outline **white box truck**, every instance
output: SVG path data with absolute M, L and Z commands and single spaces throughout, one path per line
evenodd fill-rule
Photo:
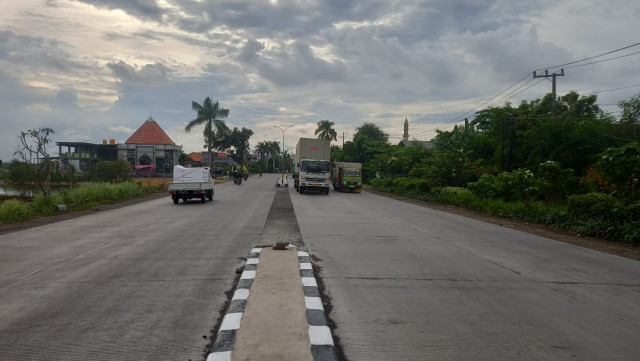
M 294 186 L 297 191 L 302 194 L 308 191 L 318 191 L 326 195 L 330 194 L 329 193 L 331 183 L 330 146 L 330 141 L 326 140 L 309 138 L 300 138 L 296 146 L 296 154 L 294 158 L 295 169 L 294 178 Z
M 174 204 L 178 204 L 181 198 L 185 203 L 192 198 L 196 198 L 200 199 L 201 203 L 205 203 L 207 199 L 212 201 L 215 191 L 215 184 L 209 167 L 199 167 L 189 168 L 175 165 L 173 175 L 173 182 L 168 185 L 168 189 Z

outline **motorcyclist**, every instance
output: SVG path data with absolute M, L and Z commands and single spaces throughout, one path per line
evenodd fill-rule
M 239 184 L 242 180 L 242 171 L 239 169 L 235 169 L 233 172 L 233 176 L 234 182 L 235 184 Z
M 260 169 L 259 174 L 259 176 L 262 177 L 262 172 Z

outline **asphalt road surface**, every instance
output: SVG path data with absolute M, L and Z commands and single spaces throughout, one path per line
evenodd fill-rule
M 239 258 L 245 257 L 258 242 L 274 196 L 275 175 L 251 178 L 238 187 L 231 182 L 218 185 L 213 201 L 201 204 L 199 200 L 174 205 L 169 197 L 0 236 L 0 361 L 32 360 L 63 361 L 76 360 L 202 360 L 210 330 L 216 323 L 227 296 L 224 292 L 232 289 Z
M 640 262 L 625 259 L 371 194 L 297 194 L 291 186 L 289 191 L 303 240 L 322 271 L 322 281 L 332 302 L 330 317 L 337 323 L 337 334 L 347 360 L 633 360 L 640 354 Z M 288 221 L 262 234 L 275 192 L 275 176 L 265 174 L 262 178 L 253 176 L 239 187 L 229 183 L 219 185 L 213 202 L 174 205 L 169 197 L 0 236 L 0 360 L 201 360 L 210 330 L 218 320 L 241 258 L 263 238 L 278 237 L 278 227 L 291 227 Z M 291 216 L 281 209 L 282 217 Z
M 640 262 L 594 251 L 455 215 L 397 201 L 369 193 L 349 194 L 333 192 L 328 196 L 309 194 L 300 195 L 291 190 L 291 197 L 304 241 L 311 254 L 319 258 L 325 291 L 332 300 L 331 318 L 337 323 L 336 332 L 347 360 L 640 360 Z

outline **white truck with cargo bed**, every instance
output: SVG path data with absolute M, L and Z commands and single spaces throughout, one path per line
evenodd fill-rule
M 180 199 L 186 202 L 191 199 L 196 198 L 200 199 L 201 203 L 205 203 L 207 199 L 212 201 L 215 191 L 214 179 L 211 174 L 209 167 L 197 167 L 191 168 L 179 166 L 175 166 L 173 174 L 173 182 L 168 185 L 168 189 L 174 204 L 178 204 Z

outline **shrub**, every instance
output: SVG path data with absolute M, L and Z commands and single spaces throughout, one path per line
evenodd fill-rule
M 616 213 L 620 213 L 622 206 L 614 197 L 603 193 L 593 192 L 581 195 L 575 195 L 568 198 L 568 211 L 573 216 L 582 218 L 601 219 L 606 218 L 611 219 L 615 219 Z
M 496 176 L 486 174 L 480 177 L 477 182 L 469 183 L 468 187 L 477 197 L 486 198 L 501 199 L 507 201 L 519 201 L 539 198 L 540 193 L 536 187 L 536 180 L 532 172 L 526 169 L 519 169 L 511 172 L 503 172 Z
M 17 200 L 6 200 L 0 204 L 0 222 L 5 223 L 17 222 L 29 219 L 32 215 L 32 211 L 28 204 Z
M 579 184 L 579 179 L 574 174 L 574 169 L 562 169 L 559 163 L 552 161 L 548 161 L 540 164 L 538 168 L 538 177 L 536 183 L 536 187 L 540 192 L 543 198 L 548 201 L 561 200 L 565 199 L 568 195 L 573 194 L 577 191 Z
M 54 207 L 60 204 L 64 203 L 61 196 L 58 194 L 49 194 L 45 195 L 42 193 L 38 193 L 33 199 L 31 206 L 36 214 L 47 215 L 53 213 Z

